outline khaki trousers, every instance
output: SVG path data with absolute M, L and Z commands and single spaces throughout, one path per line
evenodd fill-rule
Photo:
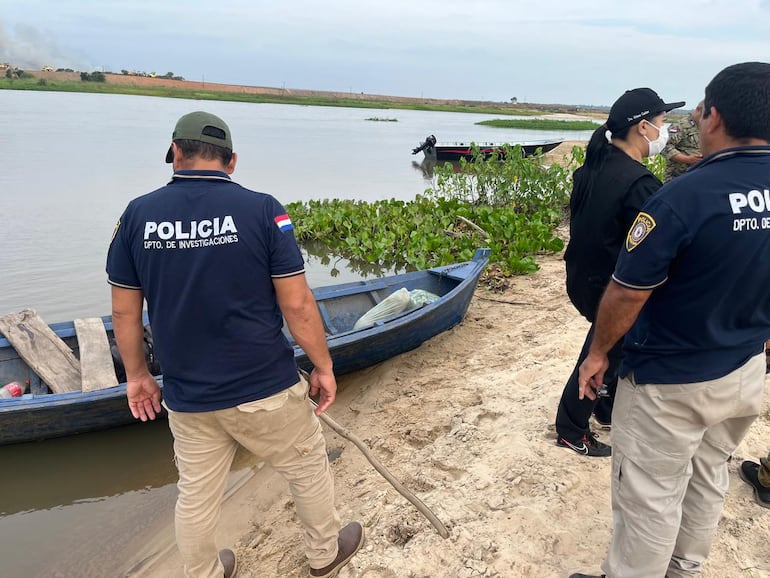
M 760 411 L 765 387 L 765 356 L 763 352 L 723 378 L 692 384 L 641 385 L 626 377 L 619 381 L 612 418 L 612 491 L 613 533 L 607 556 L 602 565 L 603 572 L 610 578 L 682 578 L 696 575 L 707 556 L 722 509 L 724 497 L 729 486 L 727 462 Z
M 340 523 L 334 504 L 334 486 L 320 423 L 307 399 L 308 383 L 302 378 L 296 385 L 268 398 L 222 410 L 200 413 L 169 412 L 169 424 L 174 437 L 174 450 L 179 476 L 175 520 L 176 539 L 187 578 L 222 578 L 223 571 L 214 537 L 221 510 L 221 503 L 233 458 L 239 444 L 270 465 L 288 481 L 298 516 L 303 527 L 306 554 L 312 567 L 324 567 L 333 561 L 337 553 L 337 540 Z

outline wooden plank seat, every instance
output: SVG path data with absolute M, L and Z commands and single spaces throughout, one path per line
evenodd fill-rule
M 54 393 L 76 392 L 81 390 L 81 376 L 80 363 L 71 350 L 42 319 L 34 309 L 26 309 L 17 313 L 13 313 L 0 317 L 0 330 L 22 359 Z
M 74 319 L 79 348 L 82 391 L 87 392 L 117 386 L 118 382 L 110 349 L 109 341 L 103 320 L 99 317 Z

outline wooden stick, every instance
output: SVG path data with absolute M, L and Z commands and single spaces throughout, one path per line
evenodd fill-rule
M 479 232 L 485 237 L 485 240 L 489 240 L 490 238 L 488 233 L 482 228 L 473 222 L 466 218 L 458 215 L 458 219 L 459 219 L 467 224 L 472 227 Z
M 441 536 L 445 539 L 449 537 L 449 533 L 445 526 L 431 510 L 417 497 L 394 477 L 380 461 L 372 454 L 367 446 L 356 436 L 346 428 L 337 423 L 324 412 L 319 417 L 324 423 L 341 436 L 347 439 L 355 445 L 364 455 L 377 472 L 381 474 L 395 489 L 416 507 L 418 511 L 424 515 L 430 522 Z M 302 371 L 304 378 L 309 381 L 309 376 L 306 372 Z M 314 407 L 318 406 L 310 397 L 309 400 Z
M 474 296 L 481 300 L 485 300 L 498 303 L 513 305 L 524 305 L 529 306 L 534 305 L 532 302 L 514 301 L 500 299 L 496 299 L 483 296 L 479 295 Z

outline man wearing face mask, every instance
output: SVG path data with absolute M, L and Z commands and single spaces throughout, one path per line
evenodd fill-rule
M 685 102 L 665 103 L 651 88 L 637 88 L 625 92 L 612 106 L 606 123 L 595 131 L 587 146 L 585 164 L 575 171 L 573 190 L 570 202 L 570 239 L 565 255 L 568 294 L 577 311 L 593 324 L 601 297 L 615 267 L 615 263 L 629 229 L 644 202 L 663 185 L 641 162 L 642 158 L 659 154 L 665 146 L 668 136 L 664 113 L 682 106 Z M 620 343 L 609 352 L 610 368 L 605 374 L 606 394 L 600 401 L 578 397 L 578 369 L 586 356 L 595 331 L 591 325 L 574 369 L 565 385 L 556 415 L 557 444 L 584 456 L 603 457 L 612 455 L 610 446 L 598 440 L 588 423 L 592 414 L 605 427 L 611 423 L 612 402 L 617 381 L 617 371 L 621 358 Z

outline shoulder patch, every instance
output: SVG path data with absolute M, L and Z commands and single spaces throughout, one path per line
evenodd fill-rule
M 274 217 L 274 222 L 281 232 L 285 232 L 293 229 L 293 225 L 287 213 Z
M 628 233 L 625 245 L 627 251 L 630 252 L 642 242 L 656 226 L 655 221 L 652 216 L 641 211 L 637 216 Z

